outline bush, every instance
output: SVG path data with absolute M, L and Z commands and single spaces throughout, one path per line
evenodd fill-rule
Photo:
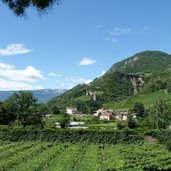
M 144 134 L 146 135 L 150 135 L 155 138 L 159 140 L 160 142 L 165 144 L 170 138 L 171 140 L 171 130 L 152 130 L 148 131 Z
M 126 123 L 122 121 L 117 120 L 116 125 L 117 129 L 121 130 L 122 129 L 126 127 L 127 127 Z

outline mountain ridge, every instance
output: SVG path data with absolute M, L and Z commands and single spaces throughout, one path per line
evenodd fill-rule
M 60 95 L 68 90 L 64 89 L 38 89 L 36 90 L 16 90 L 4 91 L 0 91 L 0 101 L 4 101 L 5 100 L 14 93 L 17 93 L 21 91 L 24 91 L 32 93 L 38 100 L 40 102 L 46 103 L 47 102 L 53 98 Z

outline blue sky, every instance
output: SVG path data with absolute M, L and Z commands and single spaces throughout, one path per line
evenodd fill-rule
M 1 3 L 0 10 L 0 19 L 1 23 L 0 32 L 0 90 L 51 88 L 70 88 L 80 83 L 87 82 L 102 75 L 106 71 L 115 63 L 138 52 L 148 50 L 160 50 L 171 54 L 171 9 L 171 0 L 165 0 L 116 0 L 64 0 L 60 6 L 55 5 L 48 13 L 40 16 L 35 9 L 31 8 L 27 11 L 27 17 L 20 18 L 13 15 L 4 4 Z

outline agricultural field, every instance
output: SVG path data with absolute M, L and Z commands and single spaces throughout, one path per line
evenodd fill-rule
M 160 90 L 160 91 L 152 93 L 146 94 L 142 94 L 134 96 L 128 99 L 122 100 L 118 102 L 109 102 L 104 104 L 104 107 L 107 108 L 116 109 L 114 110 L 119 109 L 127 109 L 133 107 L 133 105 L 137 102 L 142 102 L 146 108 L 154 104 L 155 101 L 159 98 L 160 98 L 168 102 L 170 102 L 171 100 L 171 93 L 168 93 L 168 92 L 164 90 Z
M 118 171 L 136 171 L 147 170 L 147 168 L 152 168 L 170 170 L 171 168 L 171 152 L 167 151 L 164 145 L 158 144 L 145 144 L 115 145 L 81 144 L 58 143 L 36 142 L 17 142 L 13 143 L 9 142 L 0 142 L 0 171 Z

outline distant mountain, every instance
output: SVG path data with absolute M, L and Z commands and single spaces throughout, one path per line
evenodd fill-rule
M 40 89 L 38 90 L 26 90 L 24 91 L 31 92 L 34 96 L 35 97 L 39 100 L 37 101 L 45 103 L 47 102 L 53 98 L 60 95 L 68 90 L 64 89 Z M 5 100 L 14 93 L 17 93 L 21 91 L 0 91 L 0 101 L 4 101 Z
M 171 97 L 171 55 L 160 51 L 145 51 L 136 54 L 121 61 L 113 65 L 104 75 L 99 78 L 94 79 L 94 81 L 87 85 L 86 84 L 78 85 L 77 86 L 58 97 L 53 98 L 52 100 L 47 103 L 50 105 L 57 105 L 62 108 L 64 108 L 67 106 L 78 106 L 76 107 L 85 106 L 91 108 L 92 101 L 94 97 L 95 92 L 96 103 L 97 102 L 103 105 L 100 107 L 111 106 L 116 106 L 115 104 L 119 102 L 122 103 L 129 102 L 130 99 L 135 96 L 142 97 L 141 95 L 149 94 L 155 92 L 163 92 L 168 93 L 167 97 Z M 146 102 L 150 96 L 147 96 Z M 153 102 L 155 101 L 153 96 Z M 140 97 L 138 101 L 141 101 Z M 109 103 L 111 105 L 105 105 Z M 158 94 L 162 93 L 155 93 Z M 135 99 L 138 100 L 138 98 Z

